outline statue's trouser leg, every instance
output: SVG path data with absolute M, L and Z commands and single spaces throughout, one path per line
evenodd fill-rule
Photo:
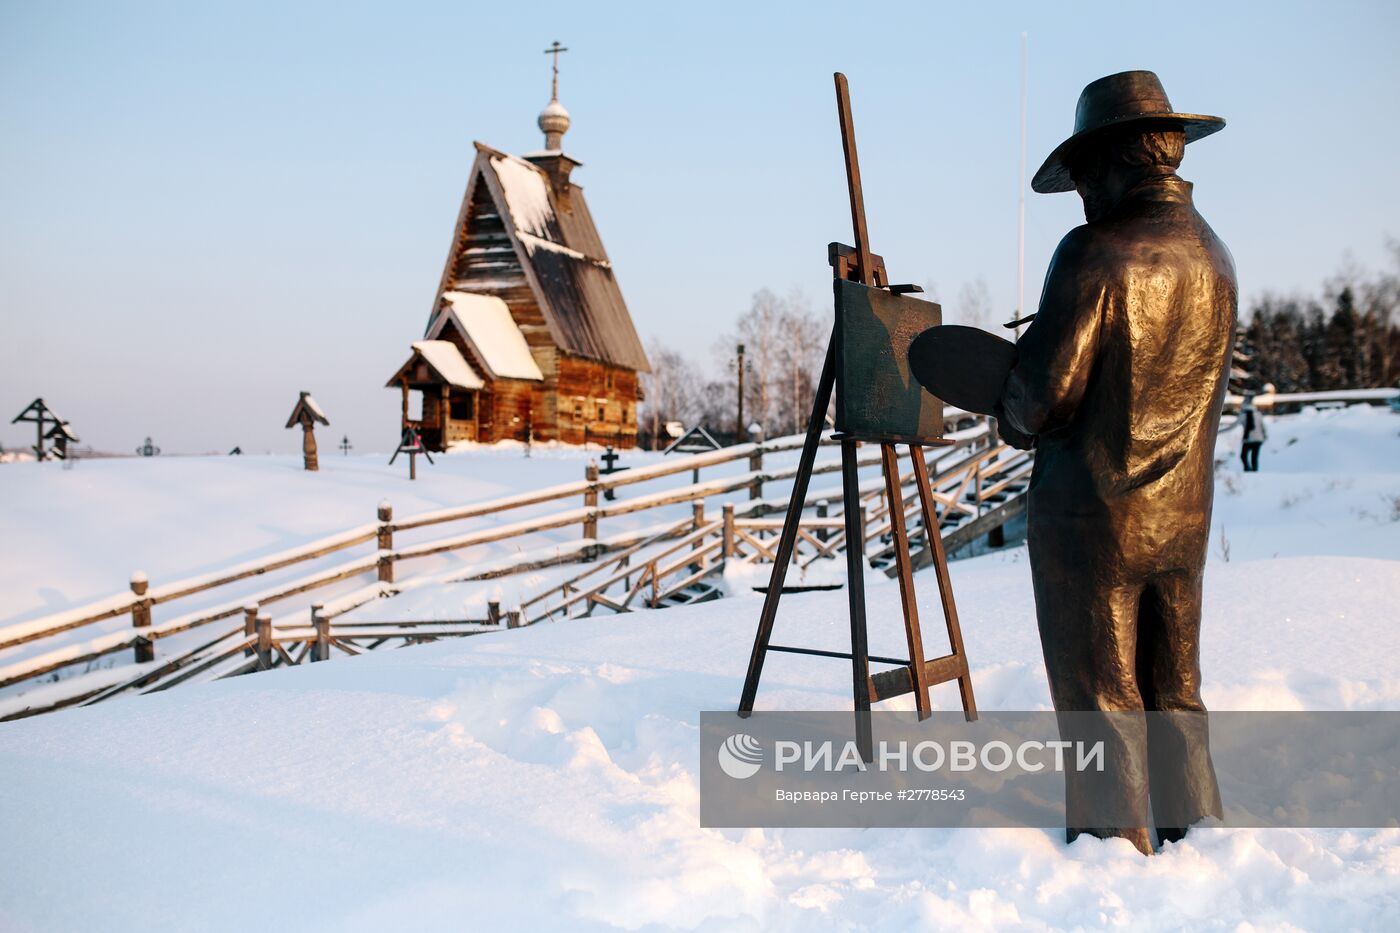
M 1071 842 L 1081 834 L 1127 838 L 1144 854 L 1152 851 L 1148 822 L 1148 759 L 1143 704 L 1136 680 L 1136 634 L 1139 603 L 1144 584 L 1120 582 L 1110 577 L 1119 568 L 1096 568 L 1083 543 L 1061 528 L 1047 534 L 1036 520 L 1032 503 L 1030 554 L 1041 642 L 1053 701 L 1060 718 L 1061 739 L 1073 742 L 1104 743 L 1103 772 L 1084 772 L 1066 768 L 1067 839 Z M 1106 712 L 1115 715 L 1099 718 L 1075 713 Z
M 1208 724 L 1200 688 L 1199 640 L 1202 580 L 1201 572 L 1182 571 L 1158 575 L 1146 587 L 1139 608 L 1137 660 L 1137 679 L 1146 709 L 1156 711 L 1148 716 L 1149 768 L 1152 815 L 1162 842 L 1179 840 L 1191 824 L 1206 816 L 1222 816 L 1222 804 L 1209 750 Z

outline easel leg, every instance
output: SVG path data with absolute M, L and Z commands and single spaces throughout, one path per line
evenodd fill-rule
M 893 444 L 883 443 L 881 447 L 882 466 L 891 524 L 891 531 L 901 598 L 901 603 L 910 661 L 910 672 L 919 720 L 927 718 L 931 711 L 929 687 L 912 573 L 912 565 L 902 496 L 897 448 Z
M 857 745 L 864 762 L 873 761 L 873 745 L 870 715 L 870 682 L 864 586 L 865 559 L 860 518 L 860 497 L 856 441 L 841 440 L 842 477 L 846 540 L 847 576 L 853 673 L 853 691 Z
M 738 711 L 742 718 L 752 712 L 782 589 L 795 546 L 803 509 L 833 387 L 835 375 L 835 336 L 833 332 L 818 384 L 797 471 L 764 602 Z
M 977 719 L 976 705 L 950 578 L 946 555 L 941 537 L 940 523 L 934 506 L 927 466 L 921 445 L 911 445 L 915 477 L 921 504 L 921 511 L 925 534 L 933 559 L 932 563 L 938 586 L 952 652 L 959 660 L 961 671 L 958 682 L 965 717 L 969 722 Z

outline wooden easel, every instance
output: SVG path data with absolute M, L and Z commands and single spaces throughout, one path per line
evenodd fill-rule
M 873 745 L 869 713 L 872 703 L 913 692 L 920 720 L 931 714 L 930 685 L 957 680 L 966 719 L 976 720 L 975 702 L 923 448 L 952 442 L 916 438 L 837 435 L 841 449 L 851 645 L 849 653 L 770 644 L 773 625 L 796 540 L 827 411 L 837 379 L 836 355 L 838 332 L 834 328 L 821 373 L 768 588 L 765 597 L 738 712 L 744 718 L 752 712 L 767 652 L 775 651 L 851 660 L 857 744 L 865 761 L 873 761 Z M 868 655 L 864 586 L 865 559 L 860 519 L 857 445 L 860 440 L 879 442 L 909 656 L 907 660 Z M 930 549 L 952 653 L 926 660 L 912 577 L 912 567 L 899 472 L 898 443 L 908 444 L 921 509 L 924 532 Z M 890 286 L 882 258 L 870 252 L 846 76 L 836 73 L 835 81 L 856 246 L 831 243 L 827 251 L 834 277 L 899 292 L 921 291 L 917 286 Z M 870 662 L 893 665 L 892 669 L 871 675 Z

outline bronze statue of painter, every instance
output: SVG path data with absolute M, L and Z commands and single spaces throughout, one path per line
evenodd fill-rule
M 1115 712 L 1107 758 L 1112 779 L 1091 792 L 1118 795 L 1118 811 L 1139 815 L 1122 826 L 1079 822 L 1086 792 L 1071 775 L 1068 788 L 1068 839 L 1083 833 L 1126 837 L 1144 853 L 1151 852 L 1148 800 L 1162 841 L 1179 839 L 1191 822 L 1220 812 L 1221 802 L 1206 740 L 1199 656 L 1202 585 L 1213 496 L 1213 454 L 1226 385 L 1237 309 L 1237 283 L 1230 253 L 1193 206 L 1191 185 L 1176 175 L 1186 144 L 1223 128 L 1222 118 L 1174 112 L 1155 73 L 1135 70 L 1098 79 L 1081 92 L 1073 135 L 1053 151 L 1032 180 L 1037 193 L 1079 191 L 1087 222 L 1064 236 L 1050 264 L 1037 314 L 1020 340 L 994 412 L 1004 440 L 1037 450 L 1028 499 L 1028 538 L 1039 628 L 1055 710 Z M 1130 715 L 1138 710 L 1179 712 L 1183 715 L 1143 717 Z

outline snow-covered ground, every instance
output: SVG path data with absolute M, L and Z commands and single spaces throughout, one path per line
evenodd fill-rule
M 304 472 L 301 456 L 185 457 L 132 458 L 79 461 L 67 468 L 58 462 L 10 464 L 0 474 L 0 515 L 3 519 L 6 561 L 0 562 L 0 626 L 73 607 L 122 590 L 131 571 L 144 570 L 154 585 L 197 575 L 276 553 L 321 537 L 374 521 L 378 502 L 388 499 L 398 517 L 495 498 L 521 491 L 583 480 L 586 462 L 599 456 L 598 449 L 536 447 L 528 459 L 518 445 L 502 445 L 437 456 L 432 466 L 419 459 L 417 481 L 409 481 L 405 454 L 389 467 L 386 454 L 352 455 L 322 452 L 319 472 Z M 635 465 L 653 462 L 658 454 L 629 450 L 621 463 Z M 579 500 L 542 506 L 540 512 L 582 504 Z M 462 559 L 481 560 L 480 550 Z M 511 513 L 504 521 L 517 521 L 521 513 Z
M 1400 831 L 1206 830 L 1146 860 L 1124 842 L 1084 838 L 1067 847 L 1060 832 L 1033 830 L 700 830 L 697 821 L 698 711 L 734 707 L 747 660 L 760 598 L 737 585 L 735 597 L 706 605 L 554 624 L 277 671 L 0 725 L 0 929 L 190 928 L 355 929 L 825 929 L 878 928 L 1387 929 L 1400 919 Z M 1400 416 L 1360 408 L 1272 419 L 1259 474 L 1240 474 L 1231 432 L 1223 435 L 1202 639 L 1207 703 L 1217 709 L 1400 709 Z M 986 710 L 1048 707 L 1024 549 L 1012 548 L 951 567 L 979 703 Z M 759 697 L 762 708 L 849 708 L 848 673 L 838 660 L 772 656 Z M 785 597 L 778 636 L 839 650 L 846 640 L 844 592 Z M 880 574 L 868 578 L 872 653 L 902 651 L 897 588 Z M 929 577 L 918 576 L 931 654 L 940 645 Z M 956 691 L 948 684 L 933 691 L 940 707 L 957 708 Z M 363 520 L 359 506 L 327 519 L 333 527 Z M 26 556 L 36 582 L 48 568 L 38 554 Z M 62 542 L 35 542 L 47 555 L 63 554 Z

